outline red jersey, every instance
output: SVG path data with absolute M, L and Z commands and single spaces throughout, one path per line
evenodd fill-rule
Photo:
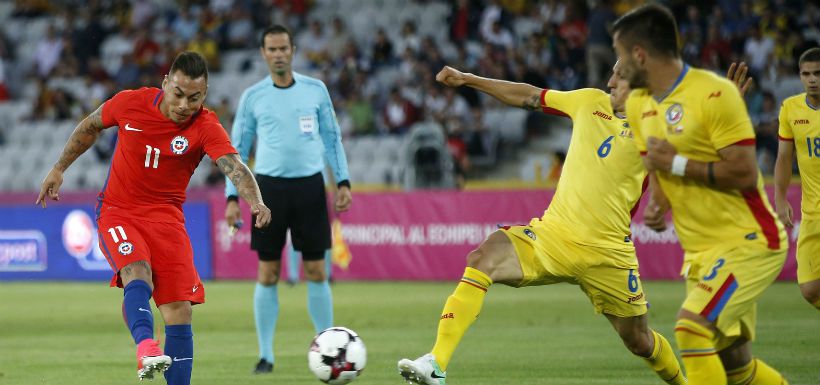
M 97 216 L 112 214 L 156 222 L 184 222 L 182 205 L 185 200 L 185 190 L 194 171 L 206 154 L 215 160 L 224 155 L 237 152 L 231 144 L 226 131 L 219 122 L 215 113 L 203 108 L 186 123 L 182 125 L 176 124 L 161 113 L 159 107 L 163 94 L 162 90 L 155 88 L 142 88 L 138 90 L 121 91 L 105 103 L 102 108 L 102 122 L 105 127 L 118 126 L 118 138 L 107 181 L 98 197 Z

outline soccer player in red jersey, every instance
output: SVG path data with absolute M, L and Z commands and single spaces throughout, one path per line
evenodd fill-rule
M 92 146 L 101 131 L 107 127 L 118 126 L 118 141 L 106 183 L 98 197 L 97 216 L 100 246 L 115 273 L 110 285 L 124 287 L 123 316 L 137 345 L 138 379 L 152 379 L 155 374 L 164 372 L 168 385 L 190 385 L 193 356 L 192 305 L 205 302 L 205 291 L 193 264 L 193 251 L 184 224 L 182 205 L 185 200 L 185 190 L 195 169 L 205 155 L 210 156 L 237 187 L 239 195 L 249 203 L 256 219 L 255 226 L 261 228 L 270 223 L 270 211 L 264 204 L 252 173 L 241 160 L 214 113 L 203 107 L 207 91 L 208 70 L 205 60 L 195 52 L 183 52 L 177 56 L 162 83 L 162 89 L 144 88 L 119 92 L 78 124 L 65 146 L 59 159 L 43 181 L 36 203 L 46 207 L 46 199 L 58 200 L 64 172 L 78 157 Z M 166 340 L 164 353 L 153 336 L 153 318 L 149 301 L 152 295 L 166 325 Z

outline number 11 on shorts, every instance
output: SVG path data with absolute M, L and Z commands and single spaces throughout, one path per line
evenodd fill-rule
M 114 242 L 115 243 L 119 243 L 119 239 L 117 235 L 117 231 L 118 231 L 122 240 L 127 240 L 127 237 L 122 226 L 117 226 L 110 228 L 107 230 L 111 235 Z

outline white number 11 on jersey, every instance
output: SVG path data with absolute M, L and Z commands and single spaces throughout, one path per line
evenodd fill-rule
M 158 162 L 160 153 L 160 149 L 158 148 L 153 148 L 152 146 L 146 145 L 146 150 L 147 148 L 144 166 L 147 168 L 152 168 L 156 169 L 158 166 Z M 152 151 L 153 149 L 154 157 L 153 164 L 151 167 L 151 161 L 150 163 Z

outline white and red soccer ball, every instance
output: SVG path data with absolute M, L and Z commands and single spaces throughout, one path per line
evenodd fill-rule
M 359 376 L 366 364 L 366 348 L 361 338 L 352 330 L 342 327 L 331 327 L 321 332 L 312 340 L 308 354 L 309 369 L 323 382 L 333 385 L 341 385 L 349 383 Z

